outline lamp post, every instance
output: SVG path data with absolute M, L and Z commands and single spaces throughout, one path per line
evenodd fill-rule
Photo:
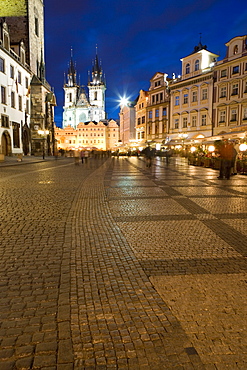
M 45 159 L 45 136 L 46 138 L 49 133 L 49 131 L 47 130 L 38 130 L 38 134 L 42 136 L 42 143 L 43 143 L 42 147 L 43 155 L 43 159 Z

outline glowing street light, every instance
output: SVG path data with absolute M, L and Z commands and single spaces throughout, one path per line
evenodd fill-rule
M 247 144 L 245 143 L 243 143 L 239 145 L 239 150 L 242 151 L 242 152 L 247 150 Z
M 129 101 L 125 96 L 123 97 L 121 97 L 120 100 L 120 106 L 123 107 L 128 105 Z

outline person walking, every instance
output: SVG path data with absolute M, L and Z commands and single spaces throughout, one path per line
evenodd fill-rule
M 222 179 L 227 178 L 225 179 L 230 179 L 231 171 L 235 150 L 232 143 L 229 143 L 226 139 L 221 145 L 219 149 L 220 159 L 220 171 L 218 179 Z
M 84 162 L 85 152 L 83 151 L 81 151 L 80 155 L 81 153 L 81 162 L 83 165 Z

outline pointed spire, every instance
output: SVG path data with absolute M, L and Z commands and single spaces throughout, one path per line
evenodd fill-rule
M 68 71 L 68 84 L 69 86 L 73 86 L 77 85 L 76 76 L 76 71 L 73 60 L 73 50 L 71 46 L 71 55 Z

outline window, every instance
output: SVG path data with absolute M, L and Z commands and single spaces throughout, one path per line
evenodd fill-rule
M 26 103 L 26 112 L 28 115 L 30 111 L 29 108 L 29 101 L 27 98 Z
M 156 103 L 155 102 L 155 95 L 152 95 L 152 104 Z
M 231 121 L 236 121 L 237 119 L 237 110 L 236 109 L 232 109 L 231 112 Z
M 14 108 L 15 108 L 15 92 L 12 91 L 11 94 L 11 107 Z
M 236 45 L 235 44 L 234 49 L 233 51 L 234 55 L 238 53 L 238 45 Z
M 226 122 L 226 111 L 220 111 L 219 122 L 219 123 L 223 123 Z
M 199 69 L 199 60 L 196 60 L 195 63 L 195 71 L 198 71 Z
M 174 128 L 177 129 L 179 128 L 179 119 L 176 118 L 174 121 Z
M 0 58 L 0 72 L 3 72 L 4 74 L 5 70 L 5 60 L 2 58 Z
M 18 83 L 21 84 L 22 82 L 22 78 L 21 73 L 22 72 L 18 71 Z
M 220 89 L 220 98 L 222 98 L 226 97 L 226 86 L 222 87 Z
M 206 126 L 206 114 L 202 114 L 201 119 L 201 124 L 202 126 Z
M 9 128 L 9 117 L 4 115 L 1 115 L 1 123 L 2 127 Z
M 2 104 L 6 104 L 6 88 L 3 86 L 1 86 L 1 102 Z
M 156 109 L 155 112 L 155 117 L 158 118 L 159 118 L 159 109 Z
M 184 94 L 183 98 L 184 97 L 183 103 L 185 104 L 188 104 L 188 94 Z
M 239 66 L 234 66 L 233 68 L 233 72 L 232 73 L 234 74 L 239 73 Z
M 192 102 L 197 102 L 197 91 L 193 91 L 192 94 Z
M 208 90 L 206 89 L 202 89 L 202 100 L 204 100 L 208 99 Z
M 164 92 L 160 93 L 160 102 L 164 101 L 163 100 L 163 93 Z
M 39 36 L 39 24 L 38 19 L 39 18 L 35 17 L 35 32 L 36 36 Z
M 145 116 L 142 116 L 142 124 L 146 123 L 145 122 Z
M 238 95 L 238 84 L 233 84 L 232 87 L 232 95 Z
M 156 87 L 161 85 L 161 81 L 160 80 L 155 82 L 155 87 Z
M 196 127 L 197 123 L 197 117 L 196 116 L 192 116 L 192 127 Z
M 179 100 L 179 96 L 175 96 L 175 106 L 179 106 L 180 102 Z
M 149 115 L 148 114 L 149 119 L 152 119 L 152 111 L 149 111 L 148 113 Z
M 11 64 L 10 67 L 10 78 L 14 79 L 14 68 Z
M 245 81 L 245 83 L 244 87 L 245 85 L 244 89 L 244 93 L 247 93 L 247 81 Z
M 188 63 L 187 62 L 186 67 L 185 73 L 188 74 L 190 73 L 190 64 Z
M 137 121 L 137 124 L 140 125 L 141 123 L 141 118 L 139 117 Z
M 243 109 L 243 120 L 247 120 L 247 107 L 246 107 L 244 108 Z
M 13 142 L 14 148 L 19 148 L 20 146 L 20 124 L 14 122 L 12 123 L 13 129 Z
M 221 73 L 221 78 L 228 76 L 227 75 L 227 70 L 225 69 L 226 70 L 222 70 Z
M 187 117 L 183 117 L 183 121 L 181 122 L 183 122 L 182 126 L 183 128 L 187 128 L 187 124 L 188 122 Z
M 165 106 L 163 109 L 163 116 L 167 116 L 167 108 Z
M 29 82 L 27 77 L 25 77 L 25 86 L 28 90 L 29 84 Z
M 22 96 L 19 95 L 18 97 L 19 105 L 19 111 L 22 111 Z

